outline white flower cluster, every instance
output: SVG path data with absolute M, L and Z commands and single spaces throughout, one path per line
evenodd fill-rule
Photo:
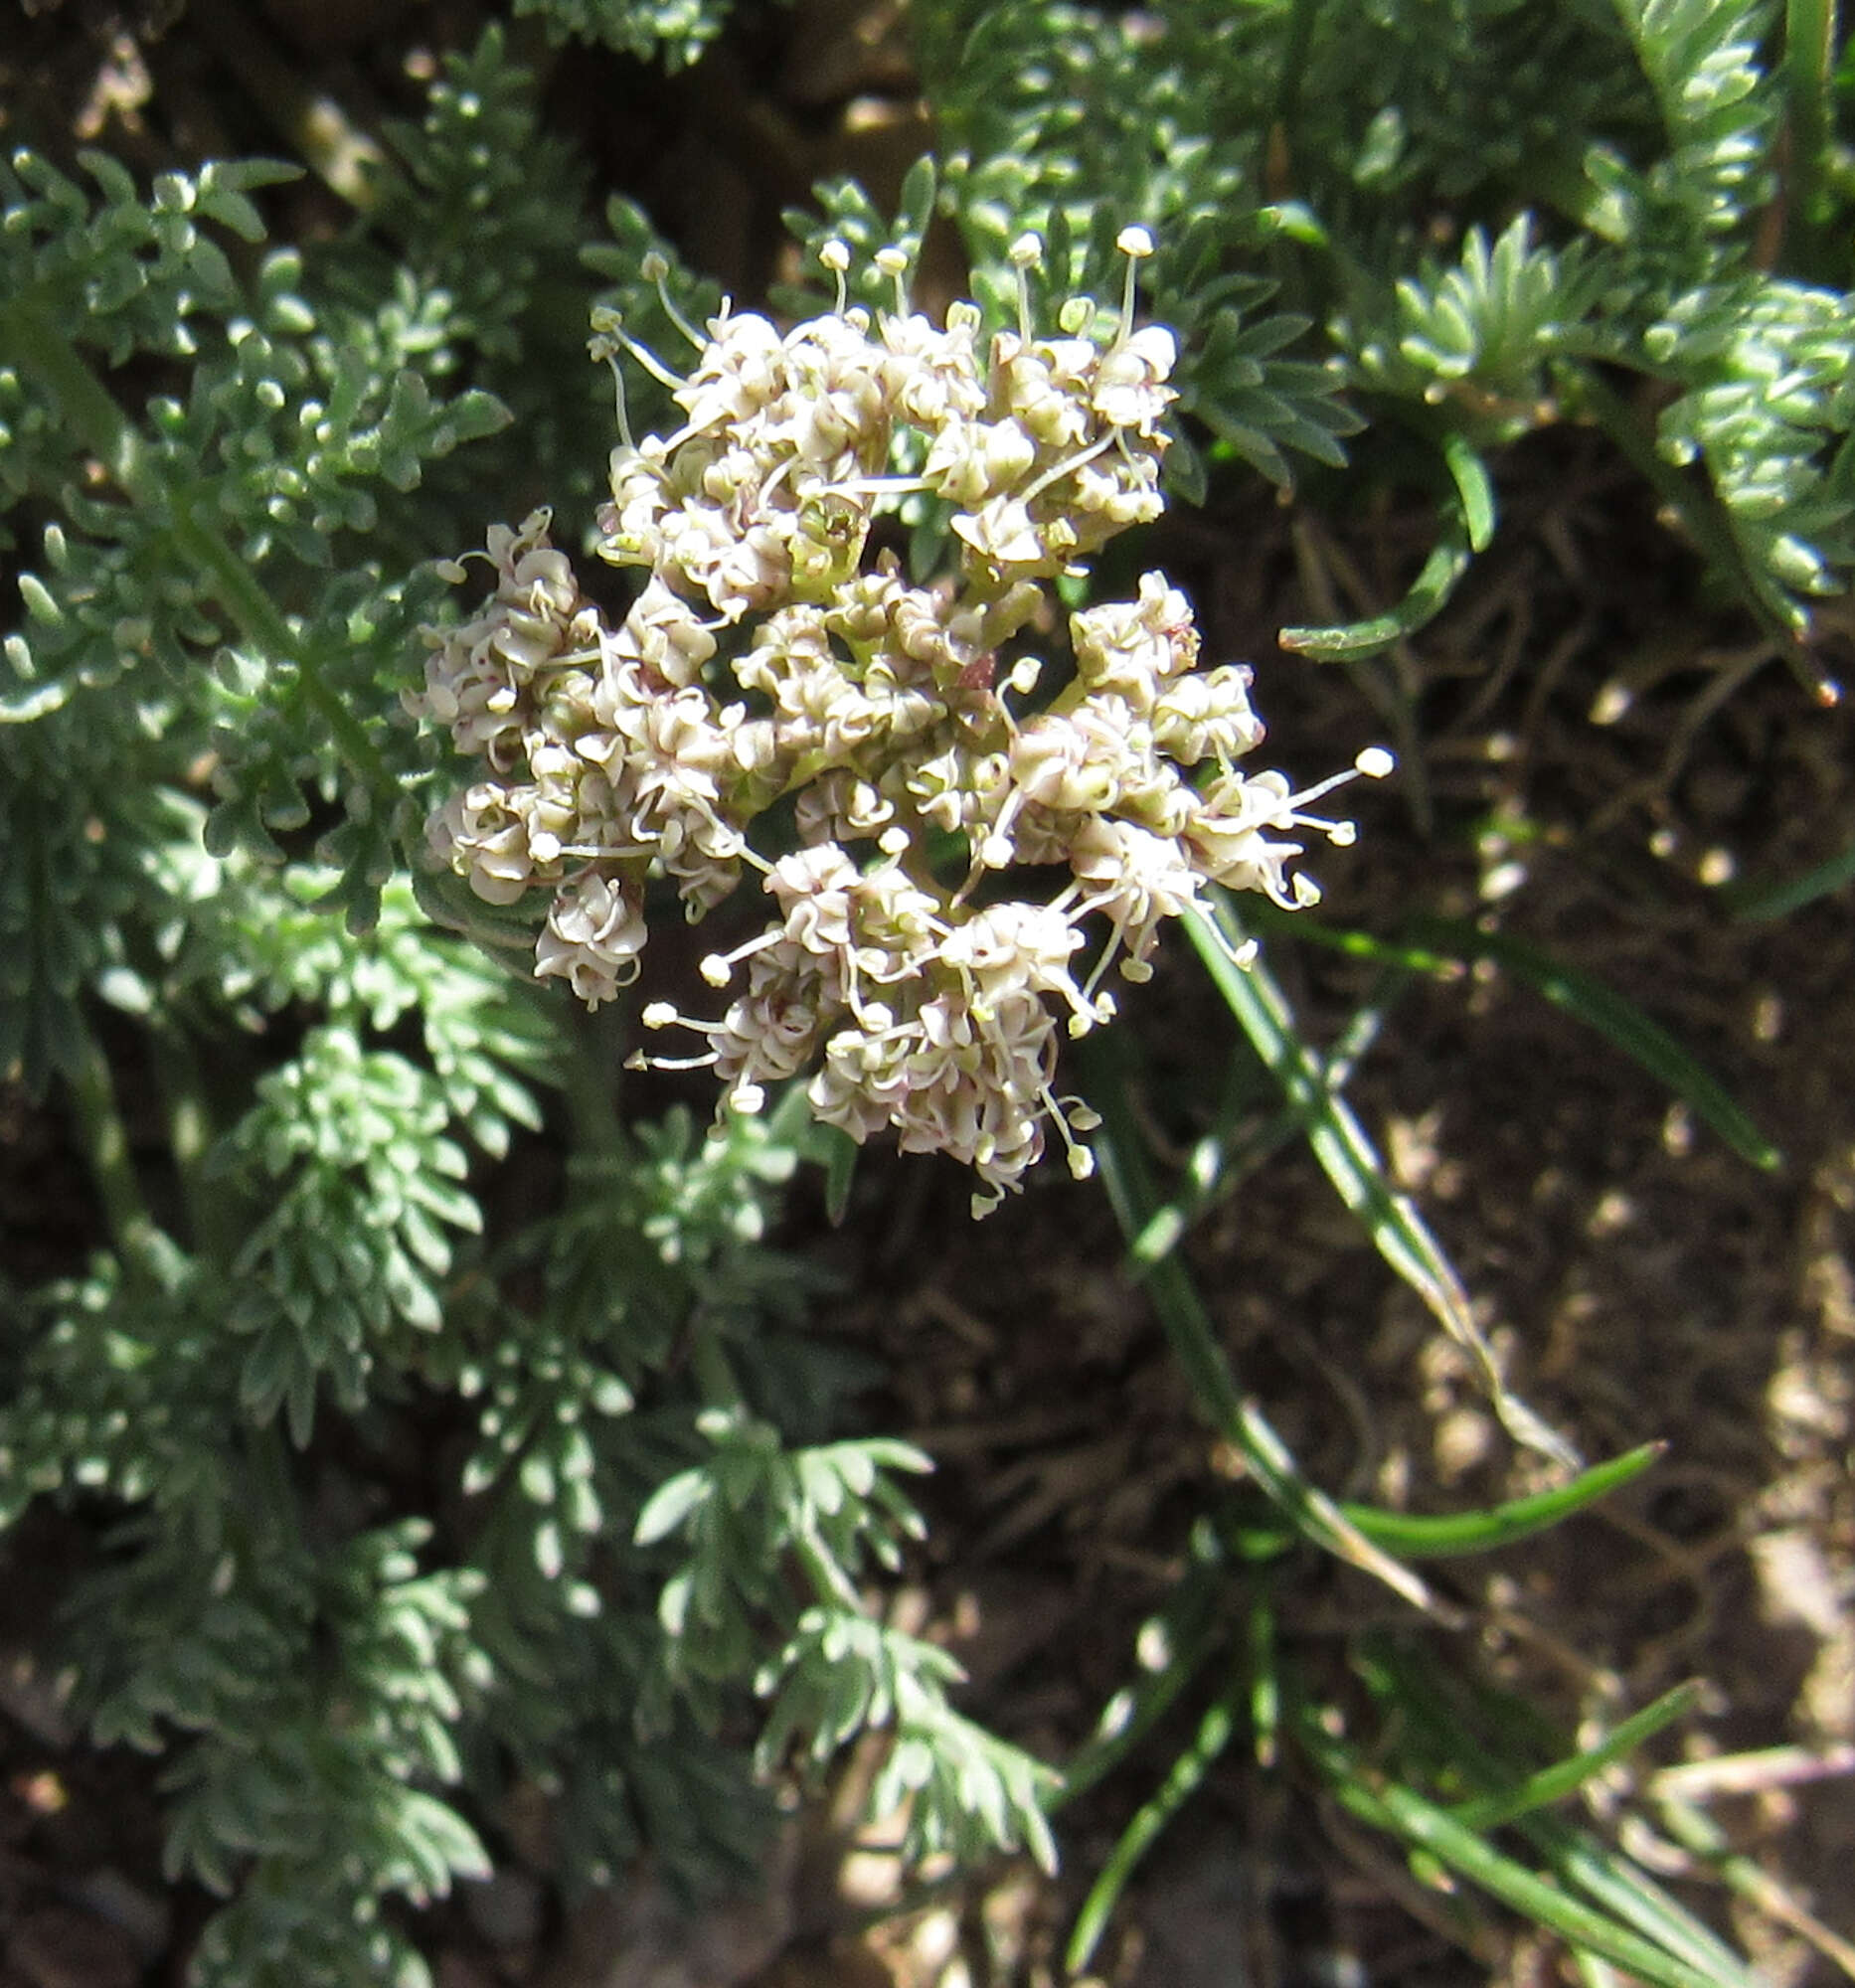
M 491 904 L 548 896 L 537 966 L 596 1005 L 637 975 L 648 879 L 670 879 L 694 921 L 757 870 L 775 915 L 759 935 L 703 965 L 712 985 L 742 984 L 719 1021 L 693 1022 L 654 1002 L 643 1021 L 697 1030 L 737 1111 L 758 1110 L 767 1084 L 805 1077 L 811 1111 L 859 1141 L 892 1126 L 905 1150 L 948 1152 L 975 1169 L 980 1213 L 1015 1187 L 1054 1129 L 1084 1175 L 1093 1113 L 1055 1091 L 1059 1034 L 1082 1035 L 1114 1012 L 1103 976 L 1146 977 L 1157 930 L 1215 881 L 1299 907 L 1317 894 L 1289 865 L 1298 827 L 1346 841 L 1352 828 L 1305 812 L 1337 779 L 1298 796 L 1280 775 L 1236 769 L 1262 736 L 1240 666 L 1201 671 L 1190 604 L 1159 573 L 1143 577 L 1136 597 L 1070 616 L 1067 682 L 1039 709 L 1032 703 L 1044 666 L 1023 644 L 1050 621 L 1047 585 L 1126 526 L 1156 518 L 1174 339 L 1163 327 L 1132 328 L 1133 267 L 1152 243 L 1133 229 L 1120 324 L 1103 344 L 1081 334 L 1096 315 L 1086 299 L 1064 307 L 1065 336 L 1035 336 L 1023 277 L 1038 245 L 1020 244 L 1021 325 L 980 347 L 978 310 L 956 304 L 940 328 L 908 308 L 898 250 L 876 258 L 897 284 L 894 312 L 844 308 L 841 244 L 824 250 L 841 286 L 838 309 L 782 333 L 757 314 L 715 317 L 687 379 L 671 381 L 683 425 L 614 450 L 597 551 L 648 576 L 616 630 L 585 598 L 542 514 L 488 535 L 496 591 L 471 621 L 429 632 L 425 690 L 406 700 L 481 762 L 480 776 L 431 819 L 432 852 Z M 957 544 L 957 572 L 924 587 L 908 582 L 892 550 L 869 551 L 878 521 L 909 500 L 937 504 Z M 770 862 L 749 845 L 750 826 L 787 795 L 797 850 Z M 593 348 L 663 370 L 608 317 Z M 1075 969 L 1093 919 L 1107 936 L 1086 975 Z M 1029 871 L 1045 895 L 1010 896 L 1003 873 Z M 1391 761 L 1373 750 L 1354 769 L 1377 776 Z

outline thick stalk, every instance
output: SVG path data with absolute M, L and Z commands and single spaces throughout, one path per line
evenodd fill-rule
M 101 1203 L 110 1238 L 129 1277 L 140 1284 L 153 1281 L 161 1233 L 148 1208 L 130 1152 L 126 1129 L 117 1100 L 113 1073 L 93 1034 L 85 1027 L 69 1077 L 77 1124 L 84 1158 Z
M 588 1157 L 612 1158 L 624 1155 L 626 1143 L 616 1096 L 623 1061 L 623 1018 L 620 1008 L 612 1005 L 592 1014 L 576 1003 L 557 1003 L 530 986 L 532 996 L 545 1010 L 556 1031 L 566 1062 L 564 1094 L 578 1152 Z M 561 1008 L 568 1009 L 565 1025 L 561 1025 Z

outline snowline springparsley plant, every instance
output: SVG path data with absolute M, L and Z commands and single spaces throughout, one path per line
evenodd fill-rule
M 978 307 L 956 303 L 938 327 L 910 306 L 904 250 L 879 250 L 894 310 L 847 305 L 845 245 L 824 245 L 838 305 L 782 334 L 764 316 L 722 309 L 701 333 L 663 302 L 698 354 L 680 380 L 606 312 L 595 318 L 594 355 L 612 361 L 621 426 L 596 551 L 647 578 L 616 629 L 585 595 L 542 511 L 487 538 L 496 591 L 470 620 L 427 632 L 426 684 L 408 709 L 442 724 L 479 770 L 430 820 L 431 851 L 492 906 L 547 895 L 536 967 L 596 1007 L 638 975 L 650 879 L 668 878 L 694 922 L 756 874 L 774 913 L 756 937 L 702 962 L 706 981 L 738 990 L 718 1020 L 693 1020 L 653 1001 L 644 1024 L 694 1030 L 724 1084 L 724 1110 L 758 1112 L 768 1084 L 804 1077 L 810 1113 L 859 1142 L 893 1127 L 904 1150 L 948 1152 L 976 1173 L 975 1215 L 995 1208 L 1057 1133 L 1083 1178 L 1096 1114 L 1056 1088 L 1060 1031 L 1082 1036 L 1115 1013 L 1106 974 L 1144 980 L 1160 923 L 1196 903 L 1206 882 L 1261 892 L 1290 910 L 1315 902 L 1294 830 L 1350 841 L 1353 827 L 1307 811 L 1331 787 L 1391 769 L 1383 750 L 1301 794 L 1281 774 L 1237 768 L 1263 736 L 1242 665 L 1202 670 L 1191 604 L 1159 572 L 1143 575 L 1136 595 L 1069 616 L 1070 678 L 1039 707 L 1046 658 L 1003 651 L 1053 626 L 1048 588 L 1122 530 L 1157 518 L 1176 339 L 1163 325 L 1134 326 L 1135 269 L 1154 248 L 1144 228 L 1126 228 L 1123 304 L 1100 341 L 1092 299 L 1067 300 L 1053 338 L 1038 335 L 1026 276 L 1043 252 L 1035 235 L 1019 240 L 1020 321 L 981 346 Z M 939 506 L 952 569 L 917 585 L 882 539 L 886 515 Z M 686 419 L 673 434 L 632 439 L 625 418 L 620 352 L 666 384 Z M 789 796 L 796 849 L 757 850 L 749 831 Z M 1092 918 L 1108 928 L 1092 965 L 1081 966 Z

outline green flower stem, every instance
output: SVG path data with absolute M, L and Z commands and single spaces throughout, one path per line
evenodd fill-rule
M 616 1095 L 622 1077 L 626 1020 L 622 1004 L 608 1005 L 595 1013 L 533 980 L 511 976 L 510 986 L 517 999 L 541 1016 L 555 1036 L 561 1057 L 560 1088 L 573 1130 L 575 1153 L 590 1159 L 624 1159 L 628 1149 Z
M 133 1162 L 109 1064 L 93 1034 L 84 1027 L 69 1078 L 84 1155 L 100 1199 L 110 1237 L 129 1276 L 144 1282 L 153 1276 L 160 1232 L 148 1208 Z
M 101 462 L 120 487 L 139 504 L 148 502 L 155 491 L 138 433 L 67 338 L 61 333 L 39 300 L 30 293 L 0 306 L 0 351 L 55 401 L 67 423 Z
M 1080 1912 L 1066 1952 L 1065 1967 L 1070 1976 L 1080 1975 L 1089 1965 L 1117 1901 L 1137 1865 L 1213 1767 L 1237 1730 L 1242 1685 L 1233 1683 L 1203 1714 L 1193 1740 L 1177 1757 L 1159 1789 L 1137 1813 L 1116 1844 Z
M 0 307 L 0 353 L 43 390 L 133 504 L 164 519 L 172 545 L 207 582 L 220 605 L 252 643 L 295 666 L 307 701 L 327 726 L 349 766 L 378 794 L 390 793 L 393 777 L 361 723 L 322 681 L 314 657 L 223 535 L 194 516 L 190 493 L 171 485 L 151 458 L 136 424 L 125 414 L 39 300 L 29 295 Z
M 714 1321 L 699 1310 L 691 1323 L 691 1364 L 705 1407 L 728 1409 L 741 1408 L 745 1399 L 738 1379 L 728 1358 Z
M 302 1538 L 299 1509 L 280 1415 L 263 1427 L 250 1428 L 245 1432 L 244 1448 L 250 1467 L 253 1521 L 259 1539 L 267 1537 L 283 1548 L 300 1546 Z
M 199 1255 L 227 1267 L 236 1253 L 241 1223 L 238 1202 L 225 1181 L 208 1181 L 204 1164 L 216 1134 L 200 1065 L 192 1043 L 181 1028 L 156 1025 L 149 1036 L 157 1079 L 165 1105 L 169 1144 L 184 1200 L 192 1242 Z
M 1831 106 L 1832 75 L 1838 38 L 1836 0 L 1787 0 L 1782 75 L 1787 107 L 1787 142 L 1788 220 L 1793 243 L 1802 260 L 1818 275 L 1832 244 L 1826 240 L 1832 202 L 1824 184 L 1834 139 Z
M 1182 1261 L 1173 1253 L 1155 1263 L 1142 1281 L 1205 1420 L 1242 1455 L 1256 1481 L 1302 1537 L 1379 1578 L 1403 1597 L 1440 1619 L 1452 1619 L 1452 1612 L 1416 1573 L 1372 1543 L 1327 1495 L 1303 1478 L 1297 1462 L 1257 1402 L 1239 1390 L 1206 1309 Z M 1127 1073 L 1120 1045 L 1090 1044 L 1098 1077 L 1089 1087 L 1103 1113 L 1103 1133 L 1096 1146 L 1102 1181 L 1125 1238 L 1136 1239 L 1159 1205 L 1125 1098 Z

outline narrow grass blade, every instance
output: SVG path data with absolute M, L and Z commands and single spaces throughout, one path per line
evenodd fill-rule
M 1137 1865 L 1198 1786 L 1227 1745 L 1236 1728 L 1235 1704 L 1238 1693 L 1232 1689 L 1208 1709 L 1190 1745 L 1179 1755 L 1157 1792 L 1139 1809 L 1115 1845 L 1081 1909 L 1066 1952 L 1065 1967 L 1071 1977 L 1085 1971 L 1123 1888 Z
M 1783 1166 L 1783 1158 L 1723 1084 L 1659 1025 L 1617 991 L 1541 948 L 1457 918 L 1413 918 L 1401 938 L 1381 938 L 1372 932 L 1354 932 L 1261 904 L 1248 918 L 1265 932 L 1281 932 L 1350 956 L 1440 978 L 1456 977 L 1467 960 L 1493 960 L 1569 1016 L 1597 1032 L 1686 1103 L 1743 1158 L 1768 1171 Z M 1810 873 L 1822 882 L 1806 891 L 1803 877 L 1759 899 L 1740 899 L 1735 915 L 1744 918 L 1775 917 L 1855 877 L 1855 848 Z
M 1413 1559 L 1455 1557 L 1487 1552 L 1549 1529 L 1643 1473 L 1664 1453 L 1664 1443 L 1649 1443 L 1584 1471 L 1561 1487 L 1472 1512 L 1438 1516 L 1408 1515 L 1366 1505 L 1344 1504 L 1341 1509 L 1372 1541 L 1399 1555 Z
M 1665 1443 L 1649 1443 L 1587 1470 L 1558 1488 L 1474 1511 L 1443 1515 L 1413 1515 L 1361 1503 L 1342 1502 L 1342 1513 L 1376 1544 L 1406 1560 L 1463 1557 L 1488 1552 L 1551 1528 L 1646 1471 L 1665 1451 Z M 1284 1532 L 1271 1537 L 1251 1527 L 1247 1535 L 1247 1557 L 1253 1559 L 1287 1547 L 1292 1537 Z
M 1440 978 L 1457 976 L 1469 958 L 1493 959 L 1560 1009 L 1601 1034 L 1681 1098 L 1739 1154 L 1767 1171 L 1781 1165 L 1782 1157 L 1721 1083 L 1679 1043 L 1635 1005 L 1594 977 L 1564 963 L 1545 950 L 1461 920 L 1415 917 L 1398 940 L 1333 926 L 1263 904 L 1246 915 L 1264 932 L 1280 932 L 1347 955 Z M 1738 916 L 1775 915 L 1817 893 L 1811 892 L 1792 901 L 1761 900 L 1740 900 Z M 1855 877 L 1855 851 L 1833 860 L 1840 873 L 1821 888 L 1830 889 Z
M 1441 439 L 1441 452 L 1462 505 L 1464 522 L 1470 550 L 1475 553 L 1483 552 L 1491 542 L 1495 528 L 1496 510 L 1493 484 L 1485 464 L 1475 447 L 1459 431 L 1448 431 Z
M 1764 1914 L 1797 1933 L 1851 1980 L 1855 1982 L 1855 1945 L 1814 1916 L 1750 1856 L 1733 1852 L 1723 1832 L 1701 1810 L 1677 1798 L 1662 1804 L 1662 1816 L 1671 1836 L 1710 1865 L 1722 1881 Z
M 1258 1595 L 1250 1610 L 1246 1626 L 1245 1651 L 1248 1676 L 1253 1752 L 1259 1767 L 1272 1768 L 1278 1755 L 1281 1716 L 1281 1690 L 1276 1655 L 1276 1618 L 1272 1602 L 1265 1590 Z
M 1226 892 L 1215 891 L 1209 909 L 1189 910 L 1184 920 L 1197 951 L 1255 1051 L 1304 1117 L 1309 1145 L 1344 1203 L 1371 1236 L 1383 1258 L 1419 1293 L 1447 1332 L 1475 1359 L 1492 1407 L 1515 1439 L 1573 1469 L 1579 1466 L 1575 1453 L 1536 1413 L 1507 1392 L 1454 1271 L 1411 1202 L 1391 1188 L 1376 1152 L 1349 1106 L 1327 1086 L 1319 1060 L 1302 1042 L 1285 999 L 1260 958 L 1246 969 L 1235 962 L 1249 939 Z
M 1780 1168 L 1783 1157 L 1719 1081 L 1665 1030 L 1631 1002 L 1592 976 L 1564 963 L 1543 949 L 1501 933 L 1487 932 L 1465 921 L 1418 917 L 1410 928 L 1419 943 L 1432 949 L 1491 960 L 1538 992 L 1542 997 L 1604 1037 L 1694 1109 L 1741 1156 L 1767 1172 Z
M 1631 1860 L 1588 1833 L 1558 1818 L 1534 1816 L 1517 1825 L 1562 1883 L 1579 1891 L 1724 1988 L 1759 1988 L 1751 1969 Z
M 1506 1794 L 1483 1795 L 1453 1805 L 1448 1811 L 1455 1820 L 1475 1830 L 1491 1829 L 1571 1796 L 1592 1777 L 1694 1709 L 1703 1693 L 1697 1680 L 1676 1687 L 1621 1723 L 1599 1744 L 1532 1774 Z
M 1282 1105 L 1259 1121 L 1254 1114 L 1263 1098 L 1275 1088 L 1247 1045 L 1238 1045 L 1214 1123 L 1188 1155 L 1182 1183 L 1129 1245 L 1127 1256 L 1136 1275 L 1178 1245 L 1195 1220 L 1236 1191 L 1271 1154 L 1303 1134 L 1303 1116 L 1293 1105 Z M 1387 1012 L 1410 977 L 1402 964 L 1384 967 L 1360 1006 L 1321 1061 L 1323 1077 L 1330 1089 L 1342 1088 L 1355 1065 L 1377 1039 Z
M 1847 885 L 1855 876 L 1855 845 L 1789 880 L 1722 892 L 1736 918 L 1743 921 L 1760 921 L 1779 918 Z
M 1244 921 L 1265 936 L 1278 933 L 1356 958 L 1438 979 L 1459 979 L 1464 968 L 1460 958 L 1446 951 L 1421 946 L 1402 937 L 1388 938 L 1362 930 L 1326 924 L 1305 912 L 1285 911 L 1261 898 L 1246 908 Z
M 1302 1707 L 1296 1735 L 1343 1807 L 1360 1820 L 1400 1838 L 1579 1949 L 1608 1961 L 1656 1988 L 1723 1988 L 1741 1978 L 1694 1965 L 1573 1896 L 1539 1872 L 1498 1851 L 1477 1832 L 1411 1788 L 1373 1772 L 1358 1753 L 1332 1737 L 1314 1708 Z
M 1834 225 L 1836 201 L 1827 182 L 1834 151 L 1833 74 L 1838 36 L 1836 0 L 1786 0 L 1782 80 L 1786 104 L 1785 165 L 1793 241 L 1786 246 L 1802 260 L 1803 272 L 1820 281 L 1836 281 L 1842 245 Z
M 1243 1456 L 1258 1484 L 1302 1537 L 1380 1578 L 1408 1600 L 1444 1620 L 1454 1616 L 1417 1574 L 1372 1543 L 1342 1512 L 1334 1501 L 1307 1481 L 1289 1450 L 1256 1402 L 1240 1393 L 1198 1292 L 1180 1259 L 1171 1254 L 1153 1265 L 1143 1282 L 1205 1417 Z M 1159 1205 L 1124 1098 L 1126 1075 L 1122 1068 L 1090 1086 L 1103 1114 L 1103 1125 L 1092 1138 L 1099 1173 L 1125 1238 L 1138 1237 Z M 1124 1045 L 1096 1046 L 1096 1066 L 1126 1056 Z
M 1063 1766 L 1062 1779 L 1044 1805 L 1049 1813 L 1105 1777 L 1172 1706 L 1228 1631 L 1219 1618 L 1218 1604 L 1229 1576 L 1214 1540 L 1211 1559 L 1198 1558 L 1172 1592 L 1157 1622 L 1169 1642 L 1167 1660 L 1156 1669 L 1142 1671 L 1138 1682 L 1117 1692 L 1104 1710 L 1095 1736 L 1081 1746 Z
M 1529 1842 L 1561 1885 L 1586 1897 L 1724 1988 L 1756 1988 L 1746 1964 L 1625 1854 L 1561 1816 L 1535 1810 L 1513 1826 Z M 1511 1788 L 1527 1766 L 1483 1744 L 1438 1688 L 1433 1671 L 1416 1652 L 1376 1637 L 1369 1660 L 1380 1681 L 1374 1692 L 1398 1720 L 1408 1745 L 1422 1742 L 1434 1756 L 1436 1764 L 1498 1798 Z M 1507 1693 L 1473 1686 L 1488 1731 L 1507 1739 L 1524 1730 L 1535 1742 L 1551 1743 L 1552 1734 L 1531 1706 Z
M 1460 504 L 1452 501 L 1441 509 L 1439 539 L 1403 601 L 1388 612 L 1353 623 L 1322 627 L 1294 627 L 1282 629 L 1276 638 L 1281 649 L 1323 660 L 1355 660 L 1374 654 L 1422 628 L 1441 610 L 1472 560 L 1470 527 Z

